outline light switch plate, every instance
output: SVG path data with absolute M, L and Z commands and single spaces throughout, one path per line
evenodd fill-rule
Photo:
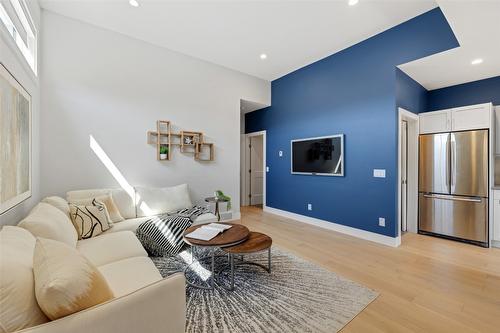
M 279 153 L 279 157 L 282 157 L 283 155 L 283 151 L 280 150 Z
M 386 176 L 386 170 L 384 169 L 374 169 L 373 172 L 373 177 L 378 178 L 385 178 Z

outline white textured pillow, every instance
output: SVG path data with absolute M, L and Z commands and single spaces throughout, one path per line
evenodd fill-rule
M 109 195 L 104 195 L 93 198 L 81 199 L 72 201 L 71 204 L 80 205 L 86 205 L 84 206 L 94 205 L 94 201 L 96 200 L 103 203 L 106 207 L 107 211 L 109 215 L 109 222 L 115 223 L 123 221 L 125 219 L 121 215 L 119 210 L 114 202 L 113 198 L 112 198 L 111 194 L 107 194 Z
M 86 239 L 94 237 L 110 229 L 112 225 L 109 221 L 109 215 L 105 205 L 101 202 L 95 199 L 92 202 L 93 205 L 87 206 L 70 204 L 70 212 L 72 221 L 78 233 L 78 239 Z
M 57 208 L 67 215 L 69 218 L 69 215 L 70 211 L 68 202 L 64 199 L 58 196 L 51 196 L 43 199 L 42 202 L 47 203 Z
M 66 316 L 112 299 L 113 295 L 105 279 L 95 266 L 90 263 L 80 252 L 64 243 L 42 238 L 37 238 L 34 252 L 33 265 L 36 298 L 40 307 L 47 316 L 53 320 Z
M 49 204 L 45 203 L 40 203 L 36 206 L 35 206 L 28 216 L 18 224 L 18 226 L 26 229 L 32 233 L 35 237 L 41 237 L 55 240 L 63 242 L 75 248 L 78 237 L 77 232 L 72 223 L 69 217 L 60 210 Z
M 19 227 L 11 226 L 4 226 L 0 231 L 0 332 L 11 332 L 38 325 L 47 322 L 48 318 L 44 314 L 38 305 L 35 295 L 35 287 L 33 275 L 33 254 L 35 246 L 35 237 L 27 230 Z
M 181 209 L 193 207 L 190 197 L 187 183 L 173 187 L 159 188 L 154 188 L 136 187 L 137 213 L 138 217 L 149 216 L 173 212 Z

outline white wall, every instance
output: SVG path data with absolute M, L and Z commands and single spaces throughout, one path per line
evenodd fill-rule
M 233 198 L 233 209 L 239 210 L 240 98 L 270 105 L 270 83 L 265 81 L 112 32 L 43 10 L 42 86 L 41 153 L 42 195 L 62 195 L 69 190 L 99 187 L 115 187 L 119 185 L 89 147 L 89 134 L 94 137 L 131 185 L 152 186 L 158 187 L 186 183 L 190 185 L 193 198 L 199 202 L 219 188 Z M 176 131 L 180 129 L 204 132 L 208 141 L 215 143 L 215 161 L 203 163 L 195 161 L 192 155 L 184 155 L 175 147 L 171 161 L 157 161 L 154 147 L 146 143 L 146 131 L 154 129 L 158 119 L 172 121 Z
M 0 62 L 6 67 L 28 92 L 31 96 L 32 100 L 32 196 L 28 199 L 3 214 L 0 214 L 0 225 L 5 224 L 17 224 L 40 199 L 40 167 L 39 154 L 40 148 L 39 141 L 40 125 L 39 127 L 40 113 L 40 97 L 39 78 L 33 74 L 29 66 L 18 49 L 11 37 L 5 30 L 2 23 L 0 23 L 2 31 L 0 31 Z M 40 36 L 42 32 L 40 28 L 40 8 L 37 0 L 27 2 L 30 9 L 33 20 L 38 31 L 40 47 Z M 37 61 L 40 62 L 40 54 Z

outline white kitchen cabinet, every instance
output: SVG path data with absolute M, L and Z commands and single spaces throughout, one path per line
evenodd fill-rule
M 451 125 L 452 131 L 456 131 L 478 129 L 483 129 L 491 127 L 492 115 L 492 111 L 491 102 L 486 104 L 480 104 L 476 105 L 457 108 L 452 108 L 452 118 L 451 116 L 452 123 Z
M 447 110 L 443 110 L 419 114 L 419 124 L 420 134 L 436 133 L 443 132 L 447 132 L 451 130 L 451 109 Z
M 419 120 L 420 134 L 436 133 L 454 131 L 481 129 L 492 128 L 492 103 L 484 103 L 486 104 L 481 104 L 462 107 L 423 113 L 419 115 Z M 500 151 L 500 145 L 497 145 L 497 146 Z
M 495 190 L 494 192 L 493 209 L 493 229 L 494 230 L 490 231 L 492 236 L 492 240 L 498 242 L 496 243 L 500 243 L 500 190 Z

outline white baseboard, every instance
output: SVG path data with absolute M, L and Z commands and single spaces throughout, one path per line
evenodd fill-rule
M 491 240 L 491 246 L 496 248 L 500 248 L 500 241 L 495 240 Z
M 304 223 L 330 230 L 345 234 L 362 239 L 393 247 L 398 247 L 401 243 L 400 237 L 391 237 L 343 225 L 311 217 L 290 212 L 266 206 L 262 209 L 266 212 L 295 220 Z

